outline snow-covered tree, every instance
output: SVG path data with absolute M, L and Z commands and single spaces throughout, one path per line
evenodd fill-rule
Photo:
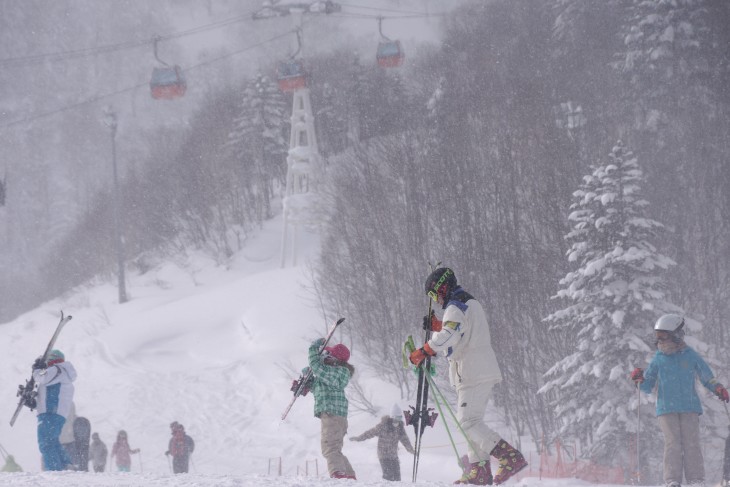
M 239 116 L 234 121 L 234 126 L 229 135 L 228 147 L 231 151 L 237 163 L 242 165 L 245 178 L 242 182 L 247 189 L 258 196 L 256 200 L 259 216 L 259 221 L 272 216 L 270 202 L 273 195 L 273 186 L 275 182 L 283 183 L 286 176 L 286 153 L 288 146 L 285 136 L 285 125 L 288 121 L 286 98 L 280 93 L 275 83 L 260 73 L 256 78 L 250 81 L 244 89 Z
M 628 77 L 632 86 L 633 104 L 636 127 L 643 130 L 656 131 L 689 105 L 701 104 L 710 107 L 712 96 L 707 90 L 712 68 L 711 51 L 704 44 L 711 44 L 708 27 L 710 11 L 706 0 L 683 0 L 679 1 L 645 0 L 634 2 L 627 10 L 627 18 L 623 30 L 625 50 L 622 61 L 615 65 Z
M 627 376 L 634 367 L 645 367 L 650 347 L 647 343 L 652 326 L 658 316 L 666 312 L 683 312 L 668 301 L 662 275 L 675 263 L 657 250 L 654 244 L 664 225 L 646 216 L 648 203 L 640 193 L 644 177 L 636 157 L 618 141 L 605 164 L 594 166 L 592 174 L 585 176 L 579 190 L 574 192 L 569 219 L 574 225 L 566 237 L 571 245 L 567 254 L 569 262 L 576 267 L 560 281 L 562 287 L 555 297 L 568 301 L 566 307 L 551 314 L 545 320 L 554 331 L 566 337 L 566 355 L 548 371 L 541 392 L 549 395 L 559 419 L 561 437 L 580 440 L 582 455 L 602 464 L 630 466 L 636 452 L 631 453 L 637 429 L 637 391 Z M 652 447 L 658 444 L 656 428 L 642 432 L 640 449 L 643 455 L 655 455 L 662 449 Z M 653 415 L 653 408 L 646 405 L 640 410 L 647 423 Z

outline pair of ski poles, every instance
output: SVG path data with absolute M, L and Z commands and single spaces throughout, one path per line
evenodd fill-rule
M 470 448 L 474 451 L 478 451 L 478 450 L 462 426 L 448 402 L 441 391 L 436 384 L 434 379 L 427 373 L 426 378 L 430 386 L 436 393 L 434 396 L 434 401 L 440 414 L 444 419 L 444 425 L 458 462 L 460 467 L 463 468 L 466 466 L 461 464 L 461 459 L 450 429 L 446 420 L 446 416 L 443 411 L 442 404 L 451 417 L 460 433 L 464 436 Z

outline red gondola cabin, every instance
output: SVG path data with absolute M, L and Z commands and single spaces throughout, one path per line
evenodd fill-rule
M 154 67 L 150 83 L 151 95 L 153 99 L 165 99 L 169 100 L 183 97 L 186 91 L 187 85 L 183 73 L 180 67 L 176 65 L 172 67 L 167 66 L 163 67 Z
M 305 87 L 306 85 L 306 76 L 302 62 L 303 61 L 292 59 L 279 63 L 277 75 L 279 89 L 284 92 L 292 92 Z
M 385 68 L 397 67 L 401 65 L 404 58 L 404 54 L 399 40 L 394 41 L 389 40 L 385 41 L 381 41 L 378 46 L 376 57 L 378 65 Z

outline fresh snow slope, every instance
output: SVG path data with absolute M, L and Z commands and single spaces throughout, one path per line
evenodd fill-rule
M 312 396 L 300 398 L 284 423 L 279 417 L 291 398 L 290 382 L 305 364 L 309 341 L 322 336 L 337 317 L 323 317 L 311 288 L 310 265 L 318 250 L 317 238 L 310 235 L 300 239 L 299 267 L 279 268 L 280 219 L 275 219 L 250 241 L 226 269 L 196 254 L 181 262 L 163 262 L 147 273 L 130 275 L 128 292 L 132 299 L 122 306 L 116 303 L 116 288 L 108 282 L 81 288 L 1 326 L 0 354 L 4 365 L 0 411 L 7 418 L 0 423 L 0 442 L 27 471 L 23 474 L 0 474 L 0 486 L 71 486 L 280 486 L 357 485 L 353 482 L 327 479 L 325 463 L 319 452 L 319 421 L 312 416 Z M 56 345 L 77 368 L 76 403 L 78 414 L 88 418 L 110 450 L 118 430 L 126 429 L 132 448 L 141 448 L 141 453 L 133 457 L 132 473 L 117 473 L 113 465 L 103 474 L 68 472 L 40 472 L 40 459 L 35 439 L 35 416 L 25 408 L 13 429 L 7 424 L 16 404 L 15 387 L 26 379 L 33 359 L 42 352 L 57 322 L 60 309 L 73 316 Z M 460 474 L 440 418 L 438 426 L 425 432 L 417 486 L 448 485 Z M 197 443 L 190 475 L 173 476 L 165 454 L 172 420 L 180 421 Z M 363 367 L 368 359 L 355 347 L 352 360 L 363 389 L 385 415 L 396 401 L 404 409 L 414 398 L 400 400 L 397 388 L 381 382 Z M 360 443 L 345 442 L 345 451 L 358 473 L 358 485 L 383 486 L 399 485 L 382 480 L 373 440 Z M 380 418 L 351 410 L 349 435 L 359 434 L 374 425 Z M 545 481 L 529 478 L 512 484 L 544 487 L 586 485 L 577 480 Z M 400 448 L 403 484 L 409 484 L 413 458 Z M 297 467 L 303 471 L 309 459 L 310 476 L 297 475 Z M 281 456 L 283 476 L 275 475 Z M 316 458 L 320 477 L 314 476 Z M 267 472 L 272 458 L 272 474 Z

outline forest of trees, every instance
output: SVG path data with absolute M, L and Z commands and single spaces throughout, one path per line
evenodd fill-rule
M 315 265 L 315 287 L 331 313 L 349 317 L 352 348 L 367 350 L 369 365 L 408 394 L 413 383 L 400 363 L 400 348 L 405 335 L 417 332 L 428 305 L 422 288 L 430 262 L 440 261 L 454 269 L 461 284 L 484 304 L 505 380 L 497 389 L 496 403 L 514 434 L 550 443 L 555 439 L 577 443 L 580 455 L 606 465 L 627 464 L 636 430 L 637 397 L 626 375 L 651 357 L 651 325 L 663 311 L 681 311 L 690 318 L 690 342 L 708 358 L 721 382 L 730 380 L 724 347 L 730 346 L 726 320 L 730 313 L 730 50 L 730 2 L 723 0 L 488 0 L 463 3 L 443 19 L 442 44 L 419 49 L 402 68 L 386 71 L 363 61 L 344 48 L 306 59 L 320 147 L 325 161 L 321 259 Z M 245 244 L 246 237 L 276 212 L 284 176 L 289 102 L 264 75 L 252 75 L 210 92 L 184 130 L 157 129 L 146 163 L 130 172 L 123 183 L 123 228 L 130 267 L 144 270 L 157 256 L 171 255 L 193 247 L 206 249 L 222 263 Z M 100 191 L 68 236 L 55 243 L 53 257 L 39 271 L 43 283 L 4 275 L 0 289 L 21 289 L 38 299 L 56 295 L 95 276 L 115 272 L 109 197 Z M 650 466 L 662 450 L 655 430 L 642 438 L 643 480 L 658 481 Z M 708 439 L 725 436 L 720 407 L 708 397 L 703 433 Z M 642 424 L 651 424 L 653 406 L 644 402 L 639 410 Z

